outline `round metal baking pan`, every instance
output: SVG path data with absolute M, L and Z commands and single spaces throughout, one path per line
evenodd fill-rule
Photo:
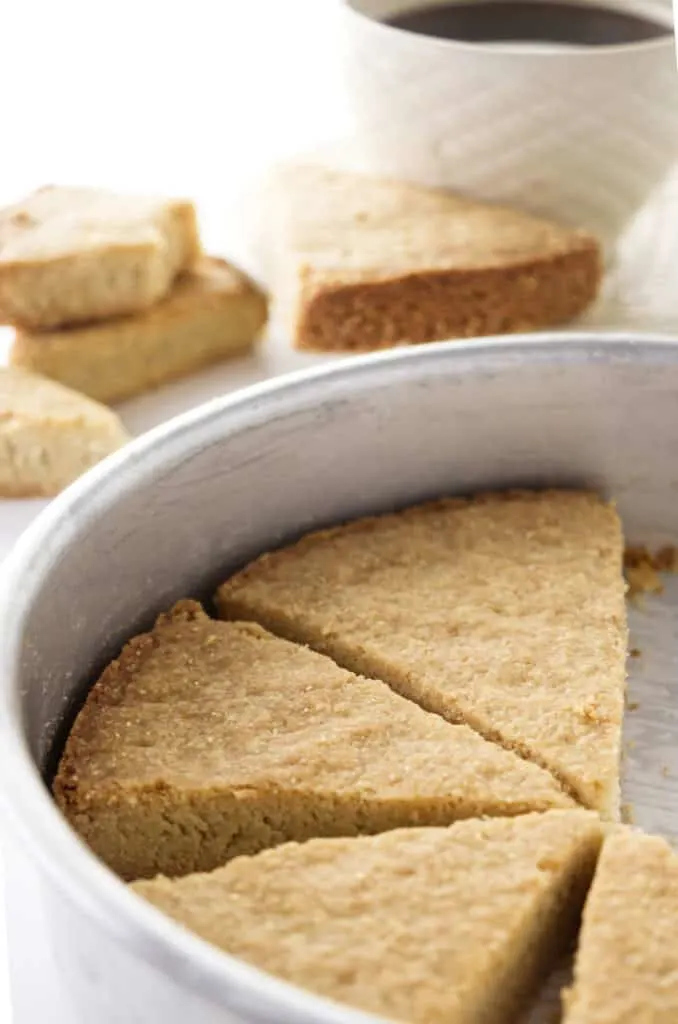
M 0 585 L 0 796 L 5 834 L 40 895 L 48 937 L 62 976 L 70 1010 L 57 1020 L 103 1024 L 230 1024 L 326 1024 L 369 1019 L 295 989 L 212 949 L 133 896 L 82 845 L 53 806 L 46 783 L 53 750 L 88 682 L 124 641 L 179 596 L 206 596 L 225 574 L 254 555 L 317 526 L 443 494 L 514 485 L 584 485 L 616 498 L 629 541 L 655 546 L 678 542 L 678 341 L 644 337 L 559 334 L 434 345 L 364 357 L 265 383 L 201 407 L 146 435 L 98 467 L 51 504 L 21 540 L 3 569 Z M 642 654 L 631 661 L 631 700 L 639 706 L 628 713 L 625 794 L 639 824 L 672 837 L 678 833 L 678 650 L 678 588 L 669 581 L 665 594 L 631 610 L 632 643 Z

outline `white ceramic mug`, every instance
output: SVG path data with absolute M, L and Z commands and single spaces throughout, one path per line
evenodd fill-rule
M 671 33 L 645 42 L 601 47 L 542 47 L 526 44 L 473 44 L 419 35 L 383 24 L 383 19 L 413 9 L 432 6 L 432 0 L 341 0 L 344 70 L 354 118 L 357 163 L 366 171 L 429 185 L 452 188 L 480 198 L 512 204 L 592 229 L 610 246 L 678 159 L 678 74 Z M 578 0 L 643 15 L 670 27 L 672 23 L 671 0 Z

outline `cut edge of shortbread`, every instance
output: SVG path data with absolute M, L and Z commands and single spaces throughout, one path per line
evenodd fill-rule
M 53 328 L 133 313 L 153 305 L 166 295 L 178 273 L 193 266 L 201 251 L 195 205 L 186 199 L 125 196 L 93 189 L 50 186 L 36 191 L 22 202 L 0 210 L 0 314 L 5 322 L 37 330 Z
M 601 843 L 602 825 L 595 814 L 581 810 L 530 815 L 510 820 L 463 821 L 447 828 L 403 829 L 373 837 L 346 839 L 313 839 L 304 844 L 290 843 L 251 857 L 241 857 L 209 874 L 198 874 L 172 881 L 162 877 L 133 884 L 133 891 L 216 947 L 284 980 L 387 1019 L 458 1024 L 512 1024 L 532 1000 L 574 936 Z
M 151 632 L 132 639 L 94 685 L 67 741 L 54 785 L 56 800 L 78 833 L 109 866 L 126 879 L 162 873 L 174 875 L 211 868 L 241 853 L 251 853 L 286 840 L 303 840 L 316 836 L 377 832 L 422 823 L 437 825 L 482 815 L 512 816 L 574 805 L 549 773 L 486 741 L 465 726 L 447 723 L 403 698 L 379 681 L 357 677 L 316 652 L 273 636 L 255 624 L 211 620 L 197 603 L 184 601 L 159 619 Z M 236 676 L 246 688 L 248 667 L 260 663 L 266 678 L 251 669 L 258 710 L 271 737 L 266 750 L 251 763 L 251 751 L 261 738 L 247 718 L 250 709 L 239 710 L 244 747 L 232 755 L 227 733 L 215 721 L 210 734 L 211 679 L 224 680 L 217 700 L 231 700 L 235 668 L 218 669 L 241 658 Z M 182 685 L 168 698 L 163 688 L 180 678 L 185 672 L 190 730 L 205 740 L 192 763 L 189 736 L 175 749 L 165 738 L 182 713 Z M 135 713 L 138 686 L 159 709 L 151 719 Z M 176 707 L 176 712 L 158 737 L 155 732 L 162 709 Z M 152 769 L 136 761 L 140 727 Z M 127 708 L 116 733 L 108 708 Z M 132 777 L 125 765 L 125 750 L 132 750 Z M 160 683 L 151 681 L 160 661 L 163 666 Z M 203 768 L 202 749 L 209 749 L 209 769 Z M 111 761 L 111 733 L 120 750 Z M 290 694 L 280 718 L 281 691 Z
M 12 498 L 53 496 L 101 460 L 129 441 L 129 435 L 113 411 L 83 395 L 45 378 L 13 367 L 1 367 L 0 372 L 0 496 Z
M 204 255 L 191 271 L 179 276 L 169 295 L 150 309 L 132 316 L 55 331 L 17 331 L 10 352 L 10 363 L 44 374 L 101 401 L 115 403 L 193 373 L 205 367 L 247 352 L 254 346 L 266 322 L 267 314 L 267 297 L 247 276 L 225 260 Z

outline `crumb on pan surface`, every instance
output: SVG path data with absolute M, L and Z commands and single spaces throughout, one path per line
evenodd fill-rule
M 624 556 L 625 572 L 629 587 L 629 597 L 635 598 L 643 594 L 662 594 L 664 590 L 664 584 L 659 573 L 673 573 L 678 572 L 678 552 L 675 547 L 668 545 L 653 552 L 644 546 L 630 546 L 626 548 Z

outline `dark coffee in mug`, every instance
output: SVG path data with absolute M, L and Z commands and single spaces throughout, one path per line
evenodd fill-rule
M 646 41 L 672 34 L 669 26 L 653 20 L 636 11 L 576 2 L 557 2 L 553 0 L 466 0 L 461 2 L 422 7 L 388 18 L 387 24 L 419 34 L 472 43 L 520 42 L 591 47 L 630 44 Z

